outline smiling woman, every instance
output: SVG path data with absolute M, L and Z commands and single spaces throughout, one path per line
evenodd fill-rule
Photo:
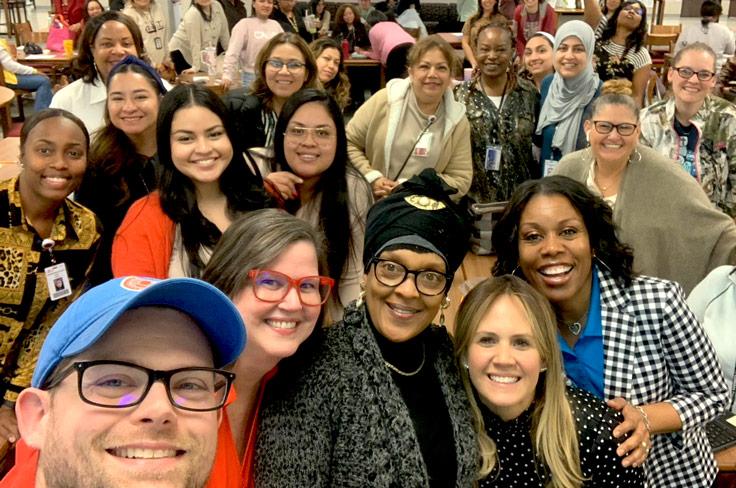
M 100 239 L 100 230 L 91 211 L 67 198 L 79 185 L 86 168 L 89 136 L 82 122 L 70 113 L 60 109 L 47 109 L 36 113 L 26 121 L 21 132 L 20 175 L 0 183 L 0 204 L 8 210 L 0 215 L 0 265 L 4 272 L 0 319 L 0 336 L 3 346 L 0 350 L 0 378 L 3 386 L 1 390 L 5 402 L 0 409 L 0 445 L 16 441 L 18 436 L 13 405 L 19 392 L 28 386 L 44 337 L 60 313 L 76 298 L 83 288 Z
M 524 181 L 541 175 L 540 168 L 532 153 L 533 137 L 537 123 L 537 114 L 539 110 L 539 98 L 534 87 L 527 81 L 516 77 L 513 65 L 513 34 L 506 24 L 492 22 L 479 30 L 475 50 L 479 73 L 470 80 L 454 89 L 456 99 L 466 106 L 466 115 L 471 127 L 471 139 L 474 171 L 469 195 L 478 202 L 490 202 L 507 200 L 517 185 Z
M 117 11 L 108 11 L 90 19 L 86 26 L 78 43 L 79 53 L 72 64 L 79 78 L 56 93 L 51 102 L 51 107 L 65 109 L 77 115 L 84 123 L 91 134 L 105 124 L 104 117 L 106 98 L 106 83 L 109 72 L 115 65 L 128 55 L 139 57 L 143 56 L 144 50 L 140 29 L 131 18 Z
M 115 276 L 135 275 L 162 278 L 178 276 L 198 277 L 211 254 L 212 249 L 234 218 L 245 212 L 265 207 L 270 203 L 262 189 L 262 182 L 249 171 L 240 151 L 235 151 L 231 142 L 236 137 L 222 102 L 215 94 L 204 87 L 196 85 L 178 85 L 161 100 L 156 138 L 160 167 L 159 190 L 135 202 L 128 211 L 116 234 L 112 251 L 112 269 Z
M 458 312 L 455 330 L 455 355 L 472 409 L 481 455 L 480 488 L 519 486 L 536 487 L 626 487 L 643 486 L 643 473 L 642 469 L 626 468 L 620 464 L 616 451 L 621 441 L 613 439 L 612 430 L 621 420 L 621 416 L 592 395 L 576 387 L 565 387 L 561 354 L 556 343 L 556 327 L 553 313 L 544 297 L 518 277 L 507 275 L 487 280 L 477 285 L 464 299 Z M 542 462 L 542 470 L 537 465 L 537 460 Z
M 337 292 L 328 305 L 328 318 L 333 322 L 340 319 L 344 306 L 358 297 L 362 267 L 360 261 L 367 212 L 373 201 L 369 186 L 361 176 L 348 162 L 345 131 L 342 116 L 335 100 L 322 90 L 304 89 L 294 94 L 284 106 L 276 126 L 275 147 L 275 166 L 264 178 L 267 186 L 285 209 L 310 223 L 325 234 L 328 244 L 328 257 L 329 273 L 335 282 Z
M 471 152 L 469 124 L 465 115 L 465 106 L 454 98 L 450 88 L 452 76 L 458 64 L 452 47 L 438 35 L 421 38 L 411 49 L 408 56 L 409 77 L 405 79 L 394 79 L 359 108 L 348 124 L 347 130 L 349 159 L 372 186 L 375 199 L 385 197 L 400 183 L 428 168 L 433 168 L 447 184 L 457 190 L 456 199 L 461 198 L 470 188 L 473 170 Z
M 108 77 L 108 98 L 105 118 L 107 124 L 96 133 L 90 152 L 89 165 L 81 186 L 75 194 L 76 200 L 94 211 L 103 226 L 104 231 L 102 244 L 97 256 L 91 278 L 92 283 L 97 284 L 106 281 L 112 277 L 111 263 L 112 242 L 118 228 L 131 204 L 156 189 L 156 124 L 160 101 L 166 90 L 156 71 L 135 57 L 129 55 L 113 69 Z
M 617 449 L 624 466 L 639 466 L 646 460 L 646 486 L 683 486 L 705 488 L 712 486 L 717 470 L 703 426 L 725 408 L 728 392 L 712 346 L 699 323 L 684 301 L 683 289 L 675 282 L 633 273 L 634 256 L 630 247 L 619 240 L 612 209 L 582 183 L 563 176 L 551 176 L 521 184 L 495 227 L 492 240 L 499 257 L 493 269 L 494 276 L 517 272 L 551 303 L 555 315 L 558 343 L 562 353 L 566 374 L 572 383 L 601 399 L 623 414 L 624 419 L 613 431 L 614 438 L 630 433 Z M 646 212 L 661 218 L 654 208 L 647 207 Z M 630 128 L 621 123 L 616 130 L 627 132 Z M 649 190 L 646 201 L 658 201 Z M 656 253 L 665 246 L 648 246 Z M 649 166 L 649 160 L 631 165 Z
M 264 148 L 268 156 L 272 156 L 276 122 L 283 106 L 288 98 L 302 88 L 320 88 L 314 56 L 303 39 L 296 34 L 286 32 L 275 35 L 259 52 L 255 64 L 255 78 L 250 88 L 241 88 L 229 91 L 224 100 L 230 115 L 235 122 L 242 149 L 258 148 Z
M 347 306 L 343 320 L 327 329 L 321 342 L 313 351 L 282 371 L 268 386 L 264 401 L 256 454 L 256 486 L 370 487 L 413 486 L 468 487 L 475 481 L 477 456 L 467 403 L 451 354 L 451 343 L 445 328 L 431 325 L 432 320 L 447 303 L 446 294 L 468 248 L 468 228 L 462 212 L 449 199 L 450 188 L 431 170 L 427 170 L 375 205 L 369 212 L 363 256 L 364 290 L 360 299 Z

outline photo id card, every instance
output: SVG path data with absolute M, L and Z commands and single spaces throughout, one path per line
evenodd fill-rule
M 547 176 L 551 175 L 559 163 L 559 161 L 549 159 L 544 161 L 543 168 L 543 176 Z
M 486 171 L 500 171 L 500 167 L 502 152 L 501 146 L 493 145 L 488 145 L 486 148 L 485 163 L 485 167 Z
M 49 295 L 52 301 L 55 301 L 68 296 L 72 294 L 72 291 L 67 272 L 65 262 L 47 267 L 44 271 L 46 278 Z
M 424 133 L 420 138 L 417 143 L 415 147 L 413 155 L 416 157 L 427 157 L 431 146 L 432 137 L 432 133 Z

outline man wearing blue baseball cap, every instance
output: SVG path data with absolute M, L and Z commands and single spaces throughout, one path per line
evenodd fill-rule
M 69 307 L 52 328 L 41 350 L 31 387 L 21 393 L 15 406 L 21 438 L 17 448 L 16 465 L 0 484 L 1 488 L 32 487 L 38 488 L 69 487 L 101 488 L 140 487 L 200 488 L 206 486 L 215 456 L 219 421 L 234 375 L 221 369 L 236 360 L 245 345 L 245 330 L 239 313 L 226 296 L 207 283 L 187 278 L 160 281 L 146 278 L 128 277 L 110 281 L 88 291 Z

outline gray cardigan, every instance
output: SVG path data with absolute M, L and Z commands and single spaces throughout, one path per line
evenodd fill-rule
M 409 488 L 430 486 L 426 469 L 412 421 L 398 389 L 384 363 L 363 306 L 357 309 L 352 303 L 346 310 L 344 319 L 327 330 L 325 339 L 311 360 L 294 376 L 280 373 L 268 386 L 261 412 L 255 464 L 255 487 L 396 487 Z M 477 476 L 478 451 L 467 399 L 452 357 L 452 345 L 445 328 L 431 326 L 432 330 L 427 346 L 433 348 L 433 366 L 441 384 L 451 421 L 457 459 L 456 487 L 470 487 Z
M 684 289 L 686 294 L 715 267 L 733 262 L 736 258 L 736 224 L 728 215 L 714 208 L 696 181 L 688 175 L 677 165 L 652 149 L 639 144 L 637 148 L 642 156 L 640 161 L 630 162 L 624 173 L 614 209 L 614 221 L 619 230 L 618 234 L 621 241 L 633 247 L 634 253 L 634 269 L 637 273 L 677 281 Z M 590 170 L 592 156 L 590 150 L 586 149 L 564 156 L 556 169 L 555 174 L 567 176 L 585 184 Z

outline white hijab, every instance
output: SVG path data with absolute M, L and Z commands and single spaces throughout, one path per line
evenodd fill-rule
M 598 75 L 594 72 L 592 63 L 595 38 L 592 28 L 585 22 L 578 20 L 573 20 L 565 23 L 559 28 L 555 37 L 554 48 L 555 54 L 561 43 L 570 37 L 576 37 L 582 42 L 587 56 L 587 65 L 581 73 L 573 78 L 565 79 L 556 71 L 553 77 L 548 93 L 541 110 L 537 130 L 538 135 L 548 125 L 558 124 L 552 140 L 552 147 L 558 148 L 563 155 L 574 151 L 585 108 L 594 97 L 600 83 Z

